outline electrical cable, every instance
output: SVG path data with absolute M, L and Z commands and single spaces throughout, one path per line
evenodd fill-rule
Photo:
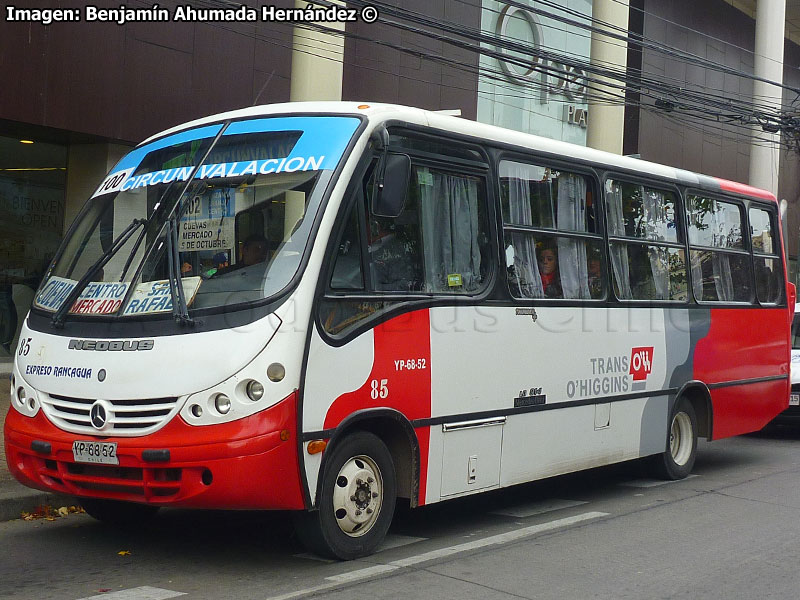
M 506 74 L 501 69 L 489 68 L 478 59 L 484 57 L 528 68 L 532 62 L 509 55 L 505 52 L 514 52 L 568 65 L 573 69 L 586 69 L 584 80 L 587 101 L 621 105 L 626 102 L 625 93 L 635 92 L 653 103 L 641 101 L 637 103 L 642 109 L 655 108 L 659 102 L 679 113 L 715 121 L 722 119 L 740 121 L 742 130 L 752 136 L 752 125 L 758 123 L 796 135 L 798 126 L 789 111 L 734 99 L 728 93 L 710 94 L 701 90 L 691 90 L 670 83 L 651 75 L 633 76 L 626 70 L 606 67 L 514 41 L 471 28 L 440 23 L 415 13 L 405 14 L 406 20 L 419 25 L 434 26 L 445 33 L 439 34 L 381 17 L 382 24 L 426 39 L 449 45 L 476 54 L 476 60 L 469 62 L 442 55 L 433 57 L 430 52 L 372 37 L 310 23 L 294 26 L 323 32 L 353 40 L 382 45 L 409 55 L 494 82 L 501 91 L 494 95 L 509 98 L 519 98 L 519 92 L 506 79 Z M 232 28 L 228 30 L 290 49 L 301 51 L 297 46 L 305 48 L 312 54 L 317 55 L 313 50 L 322 51 L 319 40 L 302 41 L 302 35 L 293 34 L 301 40 L 294 45 L 265 36 L 254 27 L 253 33 L 246 33 Z M 536 65 L 535 71 L 562 83 L 574 83 L 576 78 L 563 70 L 544 65 Z M 558 91 L 558 85 L 534 81 L 520 82 L 523 90 Z M 195 2 L 194 5 L 231 8 L 240 6 L 234 2 L 213 1 Z M 615 80 L 620 92 L 608 96 L 607 91 L 609 84 L 603 77 Z M 362 0 L 350 0 L 351 5 L 377 5 L 383 7 L 383 3 L 369 3 Z M 331 5 L 327 0 L 315 0 L 315 4 L 326 6 Z M 464 89 L 439 81 L 438 85 L 455 89 Z M 499 49 L 484 48 L 480 44 L 493 45 Z M 746 72 L 736 72 L 736 76 L 747 76 Z M 479 89 L 477 94 L 486 96 L 486 92 Z M 218 27 L 227 28 L 219 23 L 213 23 Z M 372 67 L 373 71 L 388 72 Z

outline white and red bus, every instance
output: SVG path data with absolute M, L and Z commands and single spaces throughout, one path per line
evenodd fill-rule
M 110 523 L 145 518 L 161 507 L 292 510 L 303 542 L 318 552 L 349 560 L 373 551 L 387 532 L 398 497 L 416 506 L 630 459 L 646 458 L 664 478 L 683 478 L 693 467 L 698 437 L 717 439 L 758 430 L 789 405 L 790 322 L 796 293 L 787 281 L 778 207 L 772 194 L 752 187 L 413 108 L 349 103 L 300 103 L 248 108 L 181 125 L 149 139 L 123 158 L 88 200 L 48 270 L 23 328 L 11 379 L 12 405 L 4 426 L 6 454 L 11 473 L 27 486 L 78 496 L 88 513 Z

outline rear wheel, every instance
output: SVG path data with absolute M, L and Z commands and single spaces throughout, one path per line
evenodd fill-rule
M 391 522 L 396 502 L 396 474 L 391 455 L 383 442 L 373 434 L 366 432 L 356 432 L 335 446 L 326 463 L 318 505 L 318 510 L 296 515 L 296 530 L 302 542 L 309 550 L 322 555 L 345 560 L 352 560 L 372 553 L 384 538 Z
M 116 527 L 127 528 L 138 526 L 152 519 L 158 511 L 160 507 L 113 500 L 86 498 L 78 498 L 79 502 L 87 514 L 102 522 Z
M 697 418 L 693 407 L 687 399 L 681 398 L 675 403 L 670 418 L 665 452 L 652 457 L 652 466 L 655 474 L 664 479 L 675 480 L 687 477 L 692 471 L 696 457 L 697 441 Z

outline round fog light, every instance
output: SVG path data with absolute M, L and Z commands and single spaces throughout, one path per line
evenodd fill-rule
M 279 363 L 272 363 L 267 370 L 267 375 L 270 380 L 274 382 L 280 382 L 285 376 L 285 369 L 283 365 Z
M 194 417 L 199 418 L 202 416 L 203 412 L 202 407 L 196 404 L 191 407 L 191 412 Z
M 223 415 L 227 414 L 231 408 L 231 401 L 224 393 L 220 393 L 215 396 L 214 401 L 215 406 L 218 412 Z
M 34 410 L 36 406 L 35 399 L 32 397 L 28 399 L 28 406 L 30 410 Z
M 17 390 L 17 398 L 21 406 L 22 405 L 24 404 L 26 399 L 26 395 L 25 391 L 23 387 L 19 387 Z
M 260 382 L 253 380 L 248 383 L 246 388 L 246 392 L 249 398 L 253 401 L 258 401 L 263 397 L 264 393 L 264 387 Z

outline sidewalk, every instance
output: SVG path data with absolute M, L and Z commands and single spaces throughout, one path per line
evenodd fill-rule
M 4 445 L 0 443 L 0 522 L 20 518 L 22 512 L 31 512 L 39 506 L 46 505 L 57 507 L 75 503 L 74 499 L 66 496 L 58 495 L 27 488 L 16 481 L 10 473 L 6 462 Z M 6 415 L 10 407 L 10 381 L 11 363 L 0 360 L 0 432 L 2 432 Z

